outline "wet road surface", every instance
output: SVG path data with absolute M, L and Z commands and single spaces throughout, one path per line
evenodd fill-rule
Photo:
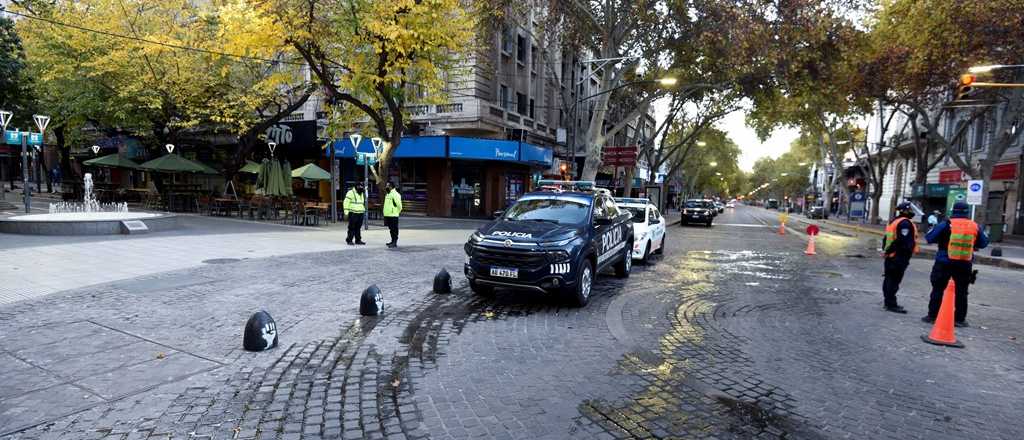
M 117 395 L 104 392 L 105 385 L 64 372 L 20 343 L 0 342 L 0 353 L 55 374 L 58 382 L 104 401 L 53 409 L 24 427 L 31 394 L 0 395 L 0 432 L 17 429 L 10 438 L 399 438 L 808 438 L 1022 438 L 1024 429 L 1016 422 L 1024 389 L 1019 333 L 1024 301 L 1004 292 L 999 284 L 1020 279 L 1021 274 L 993 268 L 971 294 L 985 299 L 970 318 L 977 326 L 958 333 L 969 345 L 967 350 L 943 349 L 921 343 L 918 335 L 928 330 L 915 316 L 881 312 L 879 266 L 871 240 L 829 232 L 820 237 L 817 256 L 805 257 L 803 235 L 778 236 L 776 213 L 742 206 L 718 216 L 714 226 L 670 226 L 665 256 L 636 267 L 628 280 L 599 276 L 589 307 L 576 310 L 559 299 L 533 293 L 499 291 L 494 299 L 475 297 L 459 275 L 452 295 L 429 294 L 430 277 L 441 265 L 458 274 L 463 255 L 457 245 L 367 252 L 358 259 L 337 253 L 241 262 L 176 275 L 186 279 L 221 276 L 218 282 L 172 284 L 146 295 L 136 293 L 144 282 L 70 293 L 64 297 L 0 308 L 0 317 L 9 318 L 8 341 L 21 329 L 38 329 L 91 315 L 96 323 L 179 349 L 168 358 L 189 356 L 209 362 L 208 370 L 191 369 L 169 381 L 151 381 Z M 267 307 L 278 320 L 282 341 L 280 348 L 255 355 L 236 348 L 244 317 L 258 307 Z M 387 303 L 383 317 L 356 317 L 354 295 L 369 282 L 381 282 Z M 923 310 L 928 262 L 914 261 L 901 297 L 910 310 Z M 0 383 L 8 385 L 14 378 L 0 374 Z

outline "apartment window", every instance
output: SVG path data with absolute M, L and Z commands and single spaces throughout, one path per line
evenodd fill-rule
M 976 122 L 975 127 L 973 147 L 975 151 L 985 150 L 986 144 L 985 146 L 986 139 L 987 125 L 987 118 L 983 116 L 978 118 Z
M 505 85 L 501 85 L 500 88 L 499 99 L 501 107 L 507 110 L 511 110 L 512 106 L 512 102 L 509 93 L 509 88 Z
M 527 58 L 527 46 L 525 37 L 521 35 L 517 35 L 517 43 L 516 54 L 518 63 L 525 65 Z
M 529 98 L 529 110 L 528 108 L 530 118 L 533 119 L 535 118 L 535 100 L 531 98 L 530 100 Z
M 516 95 L 516 112 L 522 115 L 526 115 L 528 111 L 527 109 L 528 105 L 528 102 L 525 95 L 517 92 Z
M 536 74 L 539 69 L 538 48 L 535 46 L 531 46 L 531 71 Z
M 502 34 L 501 49 L 502 53 L 506 55 L 511 55 L 513 48 L 513 33 L 511 27 L 505 26 L 502 30 Z
M 964 153 L 966 144 L 966 133 L 965 133 L 956 139 L 955 149 L 957 153 Z M 953 133 L 954 137 L 958 133 L 960 133 L 966 123 L 966 121 L 961 120 L 956 122 L 956 128 Z

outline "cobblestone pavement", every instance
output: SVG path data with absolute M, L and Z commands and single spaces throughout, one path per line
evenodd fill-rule
M 1020 272 L 986 268 L 972 291 L 971 328 L 957 330 L 967 349 L 947 349 L 923 344 L 918 337 L 929 329 L 913 315 L 896 315 L 880 311 L 880 264 L 867 241 L 839 235 L 821 237 L 818 257 L 804 257 L 801 236 L 776 236 L 768 212 L 745 207 L 721 216 L 715 228 L 671 227 L 665 257 L 636 268 L 628 280 L 600 276 L 590 305 L 583 309 L 568 308 L 559 300 L 530 293 L 499 292 L 495 299 L 474 298 L 459 275 L 452 295 L 430 294 L 431 276 L 442 266 L 457 274 L 463 257 L 459 246 L 412 246 L 395 251 L 329 252 L 210 265 L 71 291 L 0 307 L 0 357 L 8 367 L 0 375 L 0 437 L 16 439 L 71 438 L 163 439 L 434 438 L 893 438 L 1023 438 L 1024 430 L 1017 421 L 1024 384 L 1019 336 L 1024 300 L 1005 287 L 1021 282 Z M 241 331 L 248 314 L 266 308 L 278 322 L 281 346 L 262 354 L 241 351 Z M 900 299 L 913 311 L 924 311 L 929 262 L 914 261 Z M 370 283 L 378 283 L 386 296 L 382 317 L 358 317 L 358 293 Z

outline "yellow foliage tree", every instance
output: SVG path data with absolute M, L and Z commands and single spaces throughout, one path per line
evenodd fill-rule
M 457 65 L 473 53 L 477 20 L 473 8 L 464 0 L 265 0 L 259 3 L 264 11 L 274 14 L 287 33 L 287 40 L 305 60 L 324 91 L 332 116 L 328 130 L 334 138 L 366 126 L 384 141 L 384 148 L 373 171 L 377 185 L 383 187 L 391 160 L 409 123 L 408 106 L 443 101 L 448 78 L 458 74 Z

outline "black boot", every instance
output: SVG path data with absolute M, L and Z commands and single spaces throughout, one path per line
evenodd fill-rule
M 906 314 L 908 313 L 906 309 L 901 306 L 897 305 L 893 306 L 887 306 L 883 309 L 890 312 L 902 314 Z

